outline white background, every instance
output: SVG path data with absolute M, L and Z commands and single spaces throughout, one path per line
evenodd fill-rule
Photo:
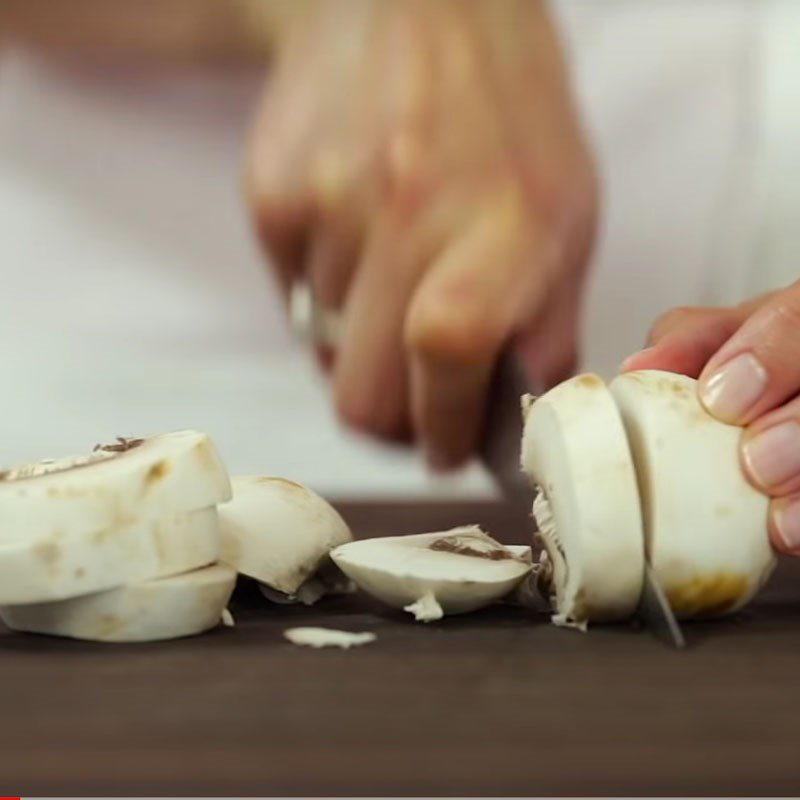
M 11 47 L 0 58 L 0 464 L 77 452 L 114 436 L 197 426 L 212 433 L 233 472 L 277 473 L 301 480 L 330 495 L 485 496 L 494 490 L 477 465 L 454 479 L 432 481 L 413 452 L 383 447 L 341 431 L 330 411 L 324 384 L 285 328 L 283 315 L 247 226 L 238 186 L 242 139 L 263 76 L 204 68 L 118 71 L 103 65 L 69 64 Z M 606 192 L 603 230 L 593 272 L 585 334 L 586 367 L 611 375 L 622 357 L 640 345 L 655 314 L 675 304 L 733 301 L 755 290 L 787 282 L 797 272 L 798 111 L 798 5 L 789 2 L 576 0 L 559 6 L 574 65 L 577 89 L 598 154 Z

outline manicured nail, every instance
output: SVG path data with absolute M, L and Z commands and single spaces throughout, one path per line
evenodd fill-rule
M 633 364 L 642 356 L 652 351 L 655 347 L 647 347 L 627 357 L 621 364 L 619 369 L 621 373 L 630 369 Z
M 787 550 L 796 551 L 800 548 L 800 500 L 794 500 L 777 511 L 775 517 L 775 524 L 778 532 Z
M 747 441 L 743 448 L 744 458 L 753 478 L 765 489 L 771 489 L 780 486 L 800 474 L 800 424 L 792 420 L 768 428 Z
M 703 403 L 710 412 L 719 419 L 726 422 L 738 422 L 759 399 L 766 389 L 768 377 L 766 369 L 752 353 L 743 353 L 725 364 L 709 377 L 701 381 L 700 395 Z

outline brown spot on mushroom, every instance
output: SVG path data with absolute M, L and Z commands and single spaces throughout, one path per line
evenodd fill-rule
M 149 470 L 145 478 L 145 488 L 149 488 L 163 478 L 170 471 L 170 466 L 168 462 L 163 460 L 152 465 Z
M 103 639 L 110 636 L 115 633 L 124 626 L 124 622 L 117 616 L 113 614 L 104 614 L 99 618 L 96 630 L 96 638 Z
M 113 534 L 114 530 L 113 528 L 105 528 L 94 532 L 91 536 L 91 545 L 101 546 L 107 540 L 109 536 Z
M 74 572 L 74 577 L 77 579 L 83 578 L 85 575 L 85 570 L 82 568 L 77 568 Z
M 430 550 L 435 551 L 446 552 L 493 561 L 510 560 L 519 560 L 516 556 L 490 537 L 486 535 L 468 534 L 449 536 L 437 539 L 428 546 Z
M 61 556 L 61 551 L 58 545 L 50 541 L 45 541 L 35 546 L 33 551 L 36 558 L 40 560 L 47 568 L 55 569 Z
M 135 438 L 117 437 L 117 443 L 105 445 L 98 444 L 93 448 L 93 452 L 101 451 L 115 453 L 121 453 L 126 452 L 139 446 L 145 441 L 141 438 Z
M 687 581 L 666 587 L 666 596 L 677 617 L 712 616 L 721 615 L 733 609 L 745 594 L 748 587 L 748 580 L 744 575 L 721 572 L 714 574 L 696 577 Z
M 580 375 L 576 380 L 576 383 L 584 388 L 595 389 L 599 387 L 603 387 L 604 385 L 601 379 L 595 375 L 591 374 Z

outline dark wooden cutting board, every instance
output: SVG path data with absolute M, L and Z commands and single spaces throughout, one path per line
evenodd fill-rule
M 0 633 L 0 777 L 4 794 L 270 795 L 515 794 L 800 794 L 800 562 L 784 564 L 756 604 L 728 621 L 687 625 L 689 650 L 676 653 L 631 625 L 596 628 L 585 634 L 553 628 L 545 618 L 502 607 L 425 626 L 357 597 L 338 598 L 311 609 L 268 606 L 244 585 L 236 597 L 237 626 L 187 640 L 139 645 L 103 645 Z M 507 541 L 521 541 L 528 534 L 525 519 L 500 506 L 349 504 L 342 509 L 360 535 L 425 531 L 478 520 Z M 352 651 L 299 649 L 283 641 L 282 630 L 298 623 L 375 631 L 378 642 Z

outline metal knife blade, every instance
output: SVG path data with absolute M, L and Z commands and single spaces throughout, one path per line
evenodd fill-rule
M 677 649 L 683 649 L 686 644 L 683 634 L 651 565 L 646 562 L 645 567 L 643 589 L 637 615 L 656 636 Z
M 479 457 L 494 479 L 506 500 L 523 506 L 528 514 L 533 501 L 534 491 L 521 469 L 520 454 L 524 423 L 522 418 L 521 397 L 530 391 L 529 382 L 513 352 L 509 351 L 500 359 L 494 375 L 488 399 L 483 433 L 479 449 Z

